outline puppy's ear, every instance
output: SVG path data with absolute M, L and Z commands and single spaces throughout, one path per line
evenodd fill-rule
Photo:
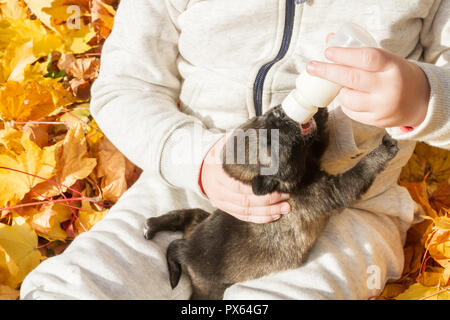
M 259 175 L 252 179 L 252 189 L 254 194 L 257 195 L 263 195 L 274 192 L 276 187 L 278 187 L 279 183 L 279 182 L 274 176 L 264 175 Z

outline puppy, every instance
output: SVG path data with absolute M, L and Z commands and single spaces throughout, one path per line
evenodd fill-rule
M 167 251 L 167 261 L 172 289 L 178 284 L 183 266 L 191 278 L 193 287 L 192 299 L 222 299 L 225 289 L 235 283 L 257 278 L 275 272 L 299 267 L 305 260 L 309 251 L 331 216 L 340 212 L 358 199 L 369 189 L 375 178 L 396 154 L 398 150 L 396 141 L 386 135 L 379 146 L 360 160 L 354 167 L 343 173 L 332 176 L 320 168 L 320 159 L 328 144 L 328 135 L 327 124 L 328 114 L 325 108 L 321 109 L 307 125 L 300 125 L 285 114 L 279 105 L 258 117 L 254 117 L 242 125 L 228 138 L 224 151 L 223 169 L 232 177 L 251 186 L 255 194 L 262 195 L 276 191 L 290 194 L 291 212 L 273 222 L 265 224 L 255 224 L 242 221 L 218 209 L 211 214 L 201 209 L 174 210 L 158 217 L 148 219 L 145 224 L 144 237 L 151 240 L 158 231 L 184 231 L 184 238 L 171 242 Z M 238 132 L 246 132 L 250 129 L 267 132 L 267 140 L 256 135 L 257 144 L 248 137 L 244 139 L 245 161 L 229 161 L 227 152 L 234 151 L 234 160 L 239 151 Z M 276 161 L 278 170 L 270 174 L 261 174 L 263 170 L 269 171 Z M 278 141 L 272 138 L 278 135 Z

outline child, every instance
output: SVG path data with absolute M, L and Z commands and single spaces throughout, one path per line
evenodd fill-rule
M 331 144 L 323 159 L 323 166 L 332 173 L 341 172 L 353 166 L 359 158 L 377 146 L 386 129 L 399 141 L 400 151 L 362 199 L 332 219 L 314 246 L 306 263 L 302 267 L 231 286 L 225 293 L 225 299 L 365 299 L 380 293 L 387 280 L 400 278 L 403 267 L 403 243 L 416 208 L 407 191 L 395 182 L 414 149 L 415 141 L 424 141 L 440 148 L 450 148 L 450 0 L 387 1 L 365 0 L 229 0 L 225 1 L 185 0 L 122 0 L 117 14 L 114 29 L 103 50 L 100 76 L 92 90 L 92 113 L 107 137 L 131 160 L 145 170 L 143 176 L 122 197 L 103 220 L 90 231 L 79 236 L 63 254 L 45 261 L 26 278 L 21 288 L 21 298 L 28 299 L 185 299 L 190 296 L 190 283 L 185 275 L 174 291 L 170 288 L 165 257 L 168 242 L 180 237 L 180 233 L 161 233 L 151 241 L 146 241 L 141 233 L 145 219 L 174 209 L 199 207 L 211 212 L 218 207 L 240 219 L 258 223 L 270 222 L 291 210 L 285 201 L 289 195 L 275 194 L 259 197 L 253 195 L 249 187 L 236 182 L 224 174 L 219 163 L 211 161 L 223 143 L 223 133 L 279 104 L 295 86 L 295 78 L 303 71 L 343 84 L 339 97 L 329 106 Z M 383 49 L 352 49 L 332 48 L 326 51 L 327 57 L 338 65 L 311 62 L 305 71 L 305 64 L 322 56 L 325 36 L 345 22 L 354 22 L 369 31 Z

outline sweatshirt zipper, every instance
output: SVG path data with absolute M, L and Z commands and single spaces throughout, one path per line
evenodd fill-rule
M 289 48 L 291 42 L 293 30 L 295 14 L 295 5 L 300 4 L 306 2 L 306 0 L 286 0 L 285 17 L 285 22 L 282 41 L 280 49 L 276 57 L 271 61 L 263 65 L 259 70 L 256 77 L 254 84 L 253 91 L 253 95 L 255 111 L 256 115 L 258 116 L 262 115 L 262 98 L 264 82 L 268 72 L 272 66 L 283 58 L 286 54 Z

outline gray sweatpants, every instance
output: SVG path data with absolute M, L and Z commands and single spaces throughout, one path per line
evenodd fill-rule
M 180 233 L 161 232 L 151 242 L 143 238 L 143 223 L 148 217 L 161 215 L 172 209 L 200 207 L 212 213 L 211 203 L 193 193 L 174 189 L 161 184 L 157 179 L 144 173 L 141 177 L 120 199 L 107 215 L 89 231 L 78 236 L 63 254 L 44 261 L 26 277 L 21 288 L 21 299 L 188 299 L 191 292 L 189 279 L 185 274 L 176 288 L 172 290 L 169 283 L 165 254 L 168 244 L 173 240 L 180 237 Z M 306 263 L 298 269 L 272 274 L 263 278 L 233 285 L 225 293 L 225 299 L 366 299 L 380 293 L 386 281 L 400 277 L 404 261 L 402 244 L 407 230 L 413 218 L 415 207 L 410 201 L 410 209 L 403 207 L 403 216 L 399 218 L 396 202 L 409 197 L 406 190 L 395 185 L 386 191 L 368 200 L 360 202 L 355 206 L 332 218 L 314 246 Z

